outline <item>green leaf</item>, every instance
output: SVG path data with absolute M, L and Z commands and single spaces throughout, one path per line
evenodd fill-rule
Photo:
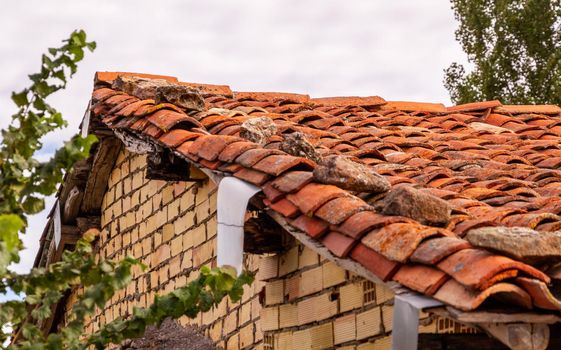
M 11 98 L 15 104 L 19 107 L 21 107 L 27 105 L 29 102 L 27 96 L 27 95 L 29 91 L 26 89 L 18 93 L 13 92 L 11 96 Z
M 45 206 L 45 204 L 44 199 L 35 197 L 33 196 L 29 196 L 23 201 L 22 206 L 24 210 L 27 214 L 35 214 L 43 210 Z
M 19 216 L 15 214 L 4 214 L 0 216 L 0 241 L 4 242 L 8 250 L 12 250 L 19 247 L 20 241 L 18 237 L 18 233 L 24 228 L 25 224 L 23 220 Z

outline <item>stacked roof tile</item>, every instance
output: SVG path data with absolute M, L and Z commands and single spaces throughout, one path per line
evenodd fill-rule
M 291 225 L 323 244 L 336 256 L 356 261 L 384 281 L 394 280 L 407 287 L 463 310 L 474 310 L 489 298 L 527 309 L 534 308 L 561 310 L 561 303 L 549 292 L 550 277 L 535 267 L 471 245 L 462 238 L 470 229 L 487 226 L 520 226 L 542 231 L 561 230 L 561 147 L 561 108 L 554 106 L 506 106 L 495 100 L 450 107 L 437 104 L 402 102 L 388 102 L 378 97 L 357 97 L 313 98 L 299 94 L 233 92 L 225 86 L 173 82 L 195 88 L 205 97 L 205 111 L 185 111 L 172 104 L 139 99 L 109 87 L 117 73 L 98 74 L 98 83 L 93 95 L 92 113 L 110 128 L 129 132 L 158 143 L 198 166 L 232 175 L 262 188 L 265 206 L 285 217 Z M 378 214 L 367 202 L 374 196 L 368 193 L 353 194 L 335 186 L 315 182 L 312 175 L 315 163 L 307 159 L 293 156 L 278 149 L 283 136 L 295 132 L 304 133 L 321 155 L 343 154 L 371 167 L 393 185 L 409 183 L 448 202 L 453 207 L 452 218 L 446 227 L 429 227 L 405 217 Z M 280 132 L 262 146 L 239 137 L 240 126 L 245 120 L 265 116 L 271 118 Z

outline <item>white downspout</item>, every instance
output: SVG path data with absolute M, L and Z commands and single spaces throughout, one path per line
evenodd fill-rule
M 243 260 L 244 230 L 245 215 L 249 199 L 261 190 L 260 188 L 248 183 L 233 177 L 225 177 L 219 181 L 217 199 L 217 265 L 220 266 L 228 265 L 234 267 L 239 274 L 242 270 Z
M 445 305 L 441 302 L 431 298 L 414 293 L 395 294 L 394 302 L 392 328 L 392 350 L 416 350 L 418 345 L 419 310 Z

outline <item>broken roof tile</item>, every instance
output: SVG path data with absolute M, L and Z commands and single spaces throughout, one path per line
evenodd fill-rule
M 421 243 L 415 251 L 410 257 L 411 261 L 429 265 L 435 265 L 441 261 L 441 260 L 458 251 L 464 249 L 472 248 L 469 242 L 459 238 L 451 237 L 435 237 L 437 238 L 428 239 Z
M 429 237 L 436 236 L 445 236 L 444 231 L 440 229 L 427 227 L 416 223 L 394 223 L 372 231 L 361 240 L 363 244 L 381 254 L 391 260 L 405 263 L 417 248 L 421 241 Z

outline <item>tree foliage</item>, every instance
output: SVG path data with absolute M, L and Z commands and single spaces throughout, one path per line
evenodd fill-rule
M 67 81 L 77 71 L 77 63 L 83 59 L 85 50 L 95 50 L 95 42 L 87 42 L 85 31 L 74 31 L 60 48 L 52 48 L 43 56 L 40 73 L 29 75 L 31 86 L 11 95 L 18 108 L 10 126 L 2 132 L 2 142 L 0 148 L 0 296 L 12 291 L 23 298 L 0 303 L 0 349 L 20 350 L 27 349 L 34 350 L 85 349 L 89 348 L 104 349 L 107 345 L 142 335 L 147 326 L 160 323 L 166 318 L 183 316 L 194 317 L 200 312 L 209 310 L 227 296 L 234 302 L 240 300 L 244 285 L 253 282 L 253 275 L 244 272 L 238 277 L 234 268 L 202 268 L 197 279 L 166 295 L 157 297 L 149 308 L 134 308 L 133 315 L 126 319 L 118 318 L 102 327 L 93 334 L 85 334 L 86 321 L 120 290 L 132 280 L 132 268 L 145 268 L 136 259 L 129 257 L 117 262 L 95 258 L 91 245 L 99 233 L 94 229 L 87 231 L 78 242 L 74 251 L 64 251 L 61 260 L 44 268 L 34 268 L 27 274 L 17 274 L 10 270 L 10 264 L 18 262 L 22 245 L 19 235 L 25 231 L 27 215 L 36 213 L 44 209 L 44 196 L 54 194 L 65 173 L 69 171 L 75 162 L 88 156 L 91 146 L 98 140 L 93 136 L 82 137 L 77 135 L 63 145 L 48 162 L 40 162 L 33 157 L 42 146 L 42 137 L 66 125 L 62 115 L 44 100 L 50 95 L 66 87 Z M 57 332 L 45 335 L 37 325 L 52 316 L 53 306 L 71 290 L 80 292 L 63 326 Z
M 497 99 L 510 104 L 561 104 L 561 2 L 557 0 L 452 0 L 452 8 L 459 23 L 456 36 L 473 68 L 468 74 L 462 64 L 454 63 L 445 70 L 444 82 L 455 104 Z

